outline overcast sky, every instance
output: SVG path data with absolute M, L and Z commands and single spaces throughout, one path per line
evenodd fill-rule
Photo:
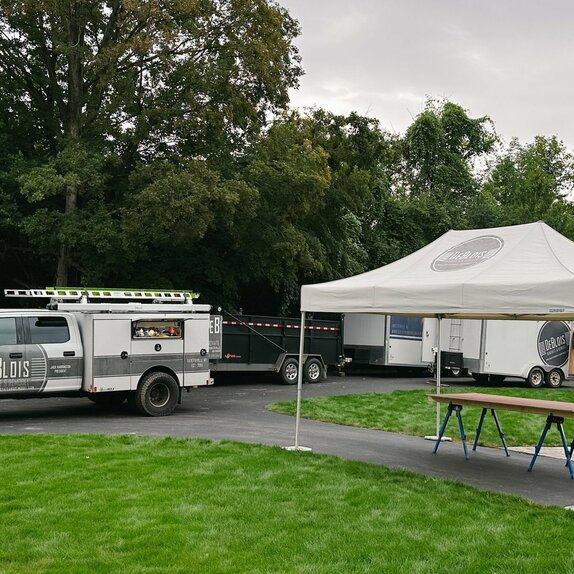
M 302 35 L 296 42 L 302 56 L 305 73 L 299 89 L 290 93 L 293 107 L 318 106 L 342 115 L 352 111 L 381 120 L 382 128 L 402 134 L 423 107 L 427 96 L 446 98 L 465 107 L 473 118 L 489 114 L 499 135 L 507 142 L 515 135 L 524 143 L 531 141 L 535 135 L 556 135 L 574 151 L 574 0 L 277 0 L 301 23 Z

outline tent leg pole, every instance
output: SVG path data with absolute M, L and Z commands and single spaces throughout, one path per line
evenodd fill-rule
M 299 348 L 298 371 L 297 394 L 296 416 L 295 423 L 295 441 L 294 445 L 285 447 L 286 450 L 297 451 L 311 451 L 311 448 L 299 445 L 299 433 L 301 408 L 302 392 L 303 366 L 304 345 L 305 329 L 305 323 L 306 315 L 305 311 L 302 311 L 301 316 L 300 337 Z
M 437 394 L 440 394 L 441 384 L 441 373 L 442 369 L 441 360 L 441 322 L 442 324 L 441 316 L 438 316 L 438 323 L 437 336 L 438 340 L 437 349 L 436 374 L 436 390 Z M 438 401 L 436 404 L 436 431 L 437 437 L 439 436 L 440 426 L 440 404 Z
M 436 394 L 440 394 L 441 386 L 441 373 L 442 369 L 441 358 L 441 324 L 442 316 L 438 314 L 437 319 L 437 340 L 436 371 Z M 436 405 L 436 430 L 435 435 L 426 435 L 424 440 L 443 441 L 451 441 L 451 438 L 447 436 L 441 435 L 441 415 L 440 404 L 437 400 Z

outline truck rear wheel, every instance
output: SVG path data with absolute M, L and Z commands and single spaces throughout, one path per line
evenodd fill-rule
M 545 381 L 545 374 L 543 370 L 539 367 L 535 367 L 531 369 L 531 370 L 527 378 L 527 382 L 530 387 L 534 388 L 538 388 L 542 387 Z
M 299 365 L 297 360 L 293 358 L 287 358 L 283 363 L 280 370 L 280 376 L 283 383 L 291 385 L 298 383 L 298 377 Z
M 557 388 L 561 387 L 564 379 L 563 373 L 561 369 L 557 369 L 553 369 L 545 375 L 545 382 L 547 387 L 553 388 Z
M 311 358 L 307 360 L 304 366 L 304 372 L 305 380 L 309 383 L 315 383 L 319 381 L 322 377 L 323 369 L 321 362 L 315 358 Z
M 150 416 L 166 416 L 171 414 L 174 410 L 177 404 L 179 395 L 179 386 L 173 377 L 167 373 L 155 371 L 150 373 L 141 381 L 135 394 L 134 401 L 135 407 L 143 414 Z

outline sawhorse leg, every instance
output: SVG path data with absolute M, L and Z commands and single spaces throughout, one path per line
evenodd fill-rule
M 567 442 L 563 426 L 564 417 L 558 417 L 551 414 L 547 418 L 545 426 L 537 445 L 536 446 L 534 455 L 528 468 L 529 473 L 532 470 L 541 448 L 547 433 L 553 423 L 556 424 L 561 438 L 562 444 L 566 458 L 566 465 L 568 468 L 571 478 L 574 479 L 574 469 L 571 462 L 571 455 L 574 442 L 570 445 L 570 452 Z
M 501 426 L 498 417 L 497 417 L 495 409 L 491 408 L 490 410 L 493 417 L 495 421 L 499 435 L 501 439 L 504 450 L 505 450 L 506 456 L 510 456 L 508 450 L 507 446 Z M 486 413 L 488 409 L 487 407 L 483 407 L 477 428 L 472 450 L 475 451 L 478 444 L 479 438 L 481 433 L 482 427 Z
M 464 451 L 465 459 L 469 459 L 468 455 L 466 443 L 466 437 L 464 431 L 463 423 L 461 414 L 462 406 L 449 403 L 447 411 L 433 450 L 433 453 L 436 453 L 441 442 L 442 437 L 446 429 L 447 424 L 453 411 L 455 411 L 458 421 L 460 433 Z

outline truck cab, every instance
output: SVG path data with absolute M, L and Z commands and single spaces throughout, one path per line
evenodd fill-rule
M 39 310 L 30 311 L 10 310 L 0 312 L 0 396 L 17 398 L 26 395 L 45 393 L 65 394 L 79 391 L 82 385 L 83 361 L 84 357 L 82 344 L 77 322 L 73 314 Z

